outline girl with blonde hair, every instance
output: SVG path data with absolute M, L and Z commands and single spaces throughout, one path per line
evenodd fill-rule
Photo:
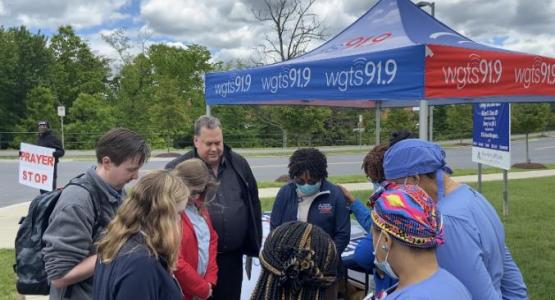
M 156 171 L 141 178 L 131 191 L 129 195 L 117 212 L 116 216 L 109 225 L 104 236 L 98 245 L 98 260 L 94 276 L 93 299 L 182 299 L 180 288 L 171 273 L 176 264 L 181 234 L 179 224 L 179 212 L 183 210 L 187 203 L 190 193 L 183 181 L 166 171 Z
M 180 163 L 172 172 L 184 181 L 191 192 L 187 206 L 181 213 L 181 221 L 182 239 L 176 269 L 174 273 L 184 293 L 184 300 L 210 298 L 217 281 L 218 268 L 216 260 L 218 236 L 212 225 L 211 219 L 205 204 L 215 196 L 218 185 L 207 166 L 202 160 L 194 158 Z

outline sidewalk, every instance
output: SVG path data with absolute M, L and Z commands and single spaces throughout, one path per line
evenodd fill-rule
M 234 151 L 244 156 L 262 156 L 269 155 L 274 156 L 279 155 L 288 156 L 299 148 L 294 146 L 285 148 L 278 147 L 270 148 L 233 148 Z M 360 151 L 365 153 L 374 146 L 365 144 L 363 145 L 324 146 L 317 146 L 318 149 L 328 154 L 334 153 L 351 152 L 356 152 Z M 78 158 L 94 157 L 95 153 L 94 148 L 90 150 L 67 150 L 62 160 L 68 160 Z M 18 150 L 14 149 L 2 149 L 0 152 L 0 156 L 4 159 L 16 159 L 18 156 Z M 529 134 L 530 141 L 545 138 L 555 137 L 555 131 L 546 131 L 548 132 L 535 133 Z M 433 142 L 443 146 L 459 146 L 460 139 L 456 139 L 454 140 L 447 140 L 435 141 Z M 173 158 L 156 158 L 157 155 L 168 153 L 168 151 L 164 149 L 153 149 L 151 159 L 170 160 Z M 523 134 L 512 134 L 511 138 L 513 142 L 520 141 L 525 138 Z M 191 148 L 187 148 L 183 149 L 171 149 L 169 152 L 181 154 L 187 152 Z M 463 139 L 462 142 L 469 146 L 473 143 L 471 139 Z
M 0 248 L 13 248 L 15 237 L 18 227 L 18 222 L 21 217 L 27 214 L 28 208 L 30 202 L 26 202 L 9 206 L 7 207 L 0 208 Z M 517 179 L 541 177 L 555 176 L 555 170 L 542 170 L 538 171 L 516 172 L 509 173 L 509 179 Z M 367 182 L 362 183 L 351 183 L 343 184 L 346 188 L 352 191 L 371 189 L 371 185 Z M 266 188 L 258 190 L 260 198 L 275 197 L 279 189 L 280 188 Z M 466 183 L 477 182 L 477 175 L 470 175 L 466 176 L 452 177 L 457 181 Z M 502 180 L 502 173 L 496 174 L 488 174 L 482 175 L 482 181 L 498 181 Z

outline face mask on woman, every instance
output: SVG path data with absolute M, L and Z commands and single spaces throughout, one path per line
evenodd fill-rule
M 382 234 L 382 232 L 380 232 L 377 243 L 374 247 L 374 262 L 375 266 L 384 272 L 385 274 L 394 279 L 398 279 L 398 277 L 395 273 L 391 267 L 391 266 L 387 260 L 389 253 L 390 249 L 384 249 L 388 246 L 385 245 L 381 248 L 387 251 L 384 261 L 378 261 L 375 248 L 380 245 L 379 244 Z
M 303 185 L 296 183 L 297 190 L 301 193 L 302 196 L 308 196 L 316 194 L 320 189 L 321 183 L 320 181 L 314 184 L 309 184 L 307 183 Z

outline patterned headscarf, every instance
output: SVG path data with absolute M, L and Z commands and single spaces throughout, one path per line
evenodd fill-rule
M 376 202 L 372 211 L 371 215 L 374 225 L 378 227 L 410 247 L 425 248 L 434 248 L 439 245 L 443 244 L 443 229 L 441 217 L 433 199 L 425 193 L 422 189 L 415 185 L 396 185 L 394 189 L 384 191 Z

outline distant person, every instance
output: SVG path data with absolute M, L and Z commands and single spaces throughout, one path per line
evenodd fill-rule
M 270 223 L 271 230 L 286 222 L 293 221 L 301 221 L 316 225 L 328 233 L 335 243 L 339 257 L 343 253 L 350 240 L 351 225 L 346 201 L 340 188 L 327 180 L 327 160 L 324 154 L 315 148 L 297 149 L 291 156 L 289 162 L 289 175 L 291 182 L 282 187 L 277 193 L 271 214 Z M 338 285 L 334 284 L 327 292 L 327 299 L 336 299 Z
M 53 153 L 54 159 L 53 186 L 54 191 L 57 187 L 57 167 L 59 160 L 59 158 L 64 156 L 65 151 L 60 140 L 54 135 L 50 129 L 49 124 L 47 120 L 42 120 L 38 122 L 38 128 L 39 132 L 37 141 L 35 145 L 56 149 Z M 46 190 L 40 190 L 40 194 L 47 192 Z
M 408 130 L 402 129 L 391 134 L 389 141 L 375 146 L 367 153 L 363 160 L 362 168 L 369 181 L 372 185 L 373 193 L 369 198 L 369 202 L 374 201 L 388 184 L 385 178 L 383 166 L 383 161 L 385 153 L 391 146 L 400 141 L 409 138 L 415 138 L 414 134 Z M 371 223 L 370 215 L 370 211 L 366 205 L 364 205 L 360 199 L 356 198 L 343 186 L 339 185 L 349 205 L 349 209 L 354 215 L 358 222 L 366 232 L 369 232 Z
M 138 178 L 139 170 L 150 155 L 150 150 L 144 139 L 136 133 L 124 128 L 117 128 L 109 131 L 100 138 L 96 145 L 97 164 L 87 170 L 80 180 L 92 188 L 90 192 L 81 186 L 72 185 L 65 188 L 62 193 L 50 216 L 49 224 L 43 236 L 45 245 L 43 249 L 45 268 L 51 285 L 50 290 L 50 299 L 73 299 L 84 300 L 92 298 L 92 278 L 97 257 L 95 243 L 99 240 L 106 226 L 112 219 L 125 196 L 124 185 Z
M 456 182 L 449 176 L 451 169 L 446 165 L 444 149 L 434 143 L 415 139 L 405 139 L 388 148 L 384 158 L 385 179 L 401 185 L 417 185 L 424 189 L 437 203 L 438 209 L 442 213 L 446 243 L 437 249 L 437 258 L 440 266 L 450 272 L 464 284 L 472 295 L 472 299 L 504 299 L 528 299 L 527 289 L 520 271 L 513 259 L 505 243 L 505 234 L 503 225 L 492 205 L 479 193 L 467 185 Z
M 181 236 L 180 231 L 180 213 L 186 206 L 189 195 L 189 191 L 182 180 L 166 171 L 156 171 L 141 178 L 131 191 L 129 195 L 118 210 L 114 219 L 108 227 L 104 236 L 98 245 L 98 260 L 94 276 L 94 299 L 101 300 L 131 300 L 135 299 L 150 300 L 181 300 L 183 296 L 179 285 L 173 277 L 172 272 L 176 265 Z
M 218 282 L 213 291 L 213 300 L 239 300 L 241 296 L 241 290 L 243 274 L 243 254 L 252 257 L 257 257 L 260 250 L 262 239 L 262 228 L 261 209 L 256 180 L 247 161 L 224 143 L 220 122 L 217 118 L 209 116 L 201 116 L 196 121 L 194 127 L 194 149 L 170 162 L 166 165 L 166 169 L 174 169 L 179 163 L 192 158 L 200 158 L 208 167 L 212 176 L 219 182 L 219 188 L 214 198 L 207 206 L 214 227 L 218 235 L 218 253 L 217 257 L 218 273 Z
M 326 290 L 336 282 L 339 259 L 335 245 L 329 235 L 318 227 L 308 223 L 295 221 L 282 224 L 273 230 L 266 239 L 263 250 L 260 256 L 262 271 L 250 300 L 283 299 L 324 300 L 326 295 Z
M 218 267 L 216 262 L 218 243 L 218 236 L 213 227 L 206 205 L 213 199 L 218 188 L 218 184 L 203 161 L 199 159 L 193 158 L 178 164 L 172 173 L 184 181 L 190 191 L 189 201 L 184 210 L 180 212 L 182 238 L 176 268 L 174 273 L 183 291 L 185 300 L 200 299 L 206 299 L 210 297 L 217 282 Z
M 445 299 L 456 300 L 472 300 L 468 291 L 461 282 L 448 272 L 438 266 L 435 249 L 443 243 L 443 234 L 441 213 L 437 211 L 435 203 L 419 186 L 401 186 L 396 189 L 390 189 L 383 192 L 375 203 L 371 214 L 372 220 L 372 227 L 373 247 L 375 251 L 375 265 L 390 277 L 399 280 L 398 284 L 393 292 L 383 297 L 377 294 L 377 298 L 389 300 L 400 299 L 441 300 Z

